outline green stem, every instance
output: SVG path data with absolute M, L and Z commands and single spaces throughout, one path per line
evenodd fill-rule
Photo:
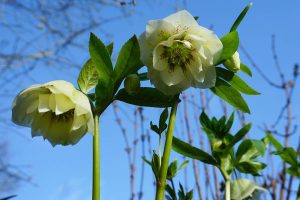
M 166 139 L 164 149 L 161 166 L 158 179 L 156 185 L 156 200 L 164 200 L 164 196 L 165 190 L 166 180 L 167 172 L 172 144 L 173 135 L 176 118 L 176 114 L 177 108 L 179 102 L 178 95 L 174 100 L 170 116 L 169 123 L 166 135 Z
M 93 146 L 93 185 L 92 200 L 100 200 L 100 153 L 99 132 L 99 115 L 95 114 L 94 119 L 94 127 Z
M 225 185 L 225 200 L 230 200 L 230 180 L 226 180 Z

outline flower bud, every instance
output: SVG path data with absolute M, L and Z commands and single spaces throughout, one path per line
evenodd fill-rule
M 49 141 L 54 146 L 58 144 L 65 145 L 75 144 L 88 132 L 93 133 L 93 116 L 88 98 L 81 92 L 76 89 L 71 83 L 62 80 L 58 80 L 39 85 L 34 85 L 24 90 L 17 95 L 13 103 L 12 114 L 12 120 L 14 123 L 22 126 L 31 127 L 31 133 L 32 137 L 41 136 Z
M 223 63 L 225 67 L 229 70 L 233 72 L 236 72 L 240 70 L 240 60 L 239 53 L 236 51 L 230 59 L 228 59 Z
M 131 75 L 127 76 L 124 82 L 124 86 L 127 93 L 131 95 L 133 95 L 137 94 L 140 90 L 140 80 L 137 74 L 129 74 Z

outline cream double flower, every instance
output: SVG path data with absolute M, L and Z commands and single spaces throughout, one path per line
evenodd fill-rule
M 211 31 L 199 25 L 192 15 L 185 10 L 182 10 L 161 20 L 153 20 L 149 21 L 146 27 L 146 31 L 140 36 L 139 41 L 141 52 L 141 60 L 148 68 L 148 76 L 151 82 L 158 89 L 164 93 L 170 95 L 179 93 L 191 86 L 199 88 L 209 88 L 215 86 L 216 76 L 215 66 L 222 51 L 223 45 L 217 36 Z
M 32 137 L 37 136 L 42 136 L 50 142 L 54 146 L 58 144 L 64 145 L 75 144 L 84 136 L 87 131 L 93 134 L 93 117 L 90 104 L 88 98 L 74 87 L 71 83 L 62 80 L 58 80 L 39 85 L 33 85 L 19 93 L 13 102 L 12 117 L 13 122 L 22 126 L 31 127 L 31 131 Z

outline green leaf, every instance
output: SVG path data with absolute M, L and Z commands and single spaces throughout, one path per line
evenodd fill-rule
M 284 161 L 287 163 L 292 165 L 293 166 L 297 166 L 298 164 L 297 158 L 297 154 L 295 150 L 291 147 L 287 147 L 275 152 L 271 152 L 275 155 L 279 155 L 282 159 Z
M 168 184 L 167 184 L 165 189 L 168 195 L 165 196 L 167 200 L 177 200 L 176 191 Z
M 216 68 L 217 76 L 220 77 L 229 83 L 230 83 L 231 86 L 236 89 L 242 93 L 250 95 L 258 95 L 261 94 L 252 88 L 246 83 L 238 76 L 234 73 L 230 71 L 223 68 L 217 67 Z
M 176 174 L 177 172 L 177 160 L 176 160 L 172 162 L 171 163 L 168 168 L 167 173 L 167 179 L 171 180 Z
M 126 103 L 140 106 L 153 107 L 157 107 L 161 108 L 170 107 L 172 106 L 172 100 L 173 96 L 167 96 L 162 93 L 156 89 L 154 88 L 141 87 L 139 93 L 134 95 L 130 95 L 123 89 L 119 90 L 115 97 L 116 100 L 122 101 Z
M 209 89 L 213 92 L 213 93 L 221 98 L 234 107 L 242 111 L 243 112 L 250 113 L 249 107 L 243 98 L 237 90 L 235 89 L 229 84 L 221 79 L 217 78 L 216 82 L 215 87 Z
M 229 146 L 233 147 L 236 143 L 240 141 L 249 131 L 251 127 L 251 123 L 250 123 L 246 125 L 242 128 L 235 134 L 230 142 L 230 145 Z
M 102 106 L 101 105 L 106 103 L 111 99 L 112 95 L 112 82 L 106 82 L 100 78 L 98 81 L 98 82 L 95 89 L 95 94 L 96 104 L 95 102 L 96 107 Z
M 127 41 L 123 46 L 120 51 L 117 61 L 115 66 L 113 76 L 114 74 L 115 89 L 114 87 L 115 92 L 117 91 L 120 85 L 124 78 L 131 74 L 137 73 L 137 72 L 143 65 L 140 60 L 140 53 L 139 44 L 136 36 L 135 35 Z
M 218 64 L 222 63 L 226 60 L 232 57 L 233 54 L 237 51 L 239 44 L 239 37 L 237 32 L 235 31 L 234 31 L 227 34 L 221 38 L 221 41 L 223 45 L 223 49 L 220 57 L 219 60 Z
M 168 108 L 165 108 L 161 114 L 160 117 L 159 121 L 159 125 L 160 129 L 163 129 L 163 131 L 167 128 L 167 124 L 166 122 L 168 118 L 169 114 L 168 112 Z
M 259 175 L 259 172 L 266 167 L 266 164 L 260 162 L 250 161 L 242 161 L 244 162 L 239 162 L 236 166 L 236 167 L 240 172 L 245 173 L 251 174 L 255 176 Z
M 266 136 L 270 142 L 275 148 L 278 152 L 279 151 L 283 149 L 283 147 L 280 143 L 280 142 L 277 141 L 268 130 L 267 132 L 267 136 Z
M 241 178 L 243 179 L 238 179 L 230 182 L 230 193 L 231 197 L 229 197 L 233 200 L 238 200 L 245 199 L 252 196 L 256 190 L 267 192 L 268 191 L 259 186 L 254 182 L 247 179 Z
M 300 164 L 297 165 L 299 166 L 292 166 L 288 168 L 287 169 L 287 173 L 288 173 L 293 176 L 299 177 L 300 179 Z
M 107 50 L 107 49 L 101 40 L 96 37 L 92 32 L 90 35 L 89 45 L 89 49 L 90 55 L 95 66 L 98 72 L 101 79 L 107 79 L 111 77 L 113 70 L 112 64 L 109 53 Z
M 230 32 L 235 31 L 236 31 L 239 25 L 247 13 L 250 8 L 252 7 L 252 3 L 249 3 L 243 10 L 239 15 L 232 26 L 230 30 Z
M 161 133 L 157 125 L 154 125 L 152 121 L 150 121 L 150 126 L 151 130 L 152 130 L 158 134 L 159 136 Z
M 161 166 L 161 159 L 154 151 L 153 153 L 152 160 L 151 162 L 152 170 L 157 180 L 158 180 L 160 170 Z
M 189 160 L 186 160 L 178 167 L 177 172 L 177 173 L 183 169 L 185 166 L 186 168 L 186 166 L 189 162 Z
M 143 73 L 138 74 L 138 76 L 141 81 L 145 81 L 149 80 L 148 75 L 147 77 L 147 72 Z
M 147 160 L 145 156 L 142 157 L 142 158 L 144 162 L 145 162 L 149 165 L 152 166 L 152 165 L 151 161 Z
M 96 98 L 96 105 L 97 107 L 101 105 L 105 102 L 112 97 L 112 90 L 113 86 L 112 75 L 112 65 L 111 61 L 110 56 L 104 44 L 92 33 L 91 33 L 90 37 L 89 46 L 89 50 L 92 62 L 96 69 L 98 73 L 98 82 L 96 86 L 95 94 Z
M 113 51 L 114 43 L 113 42 L 111 43 L 110 44 L 106 46 L 106 48 L 110 56 L 111 56 Z
M 230 130 L 233 124 L 234 118 L 234 112 L 232 112 L 232 113 L 226 124 L 224 132 L 227 132 L 227 134 Z
M 244 140 L 239 146 L 237 150 L 236 157 L 236 159 L 237 163 L 245 161 L 249 161 L 259 156 L 263 156 L 265 152 L 265 144 L 260 140 L 254 140 L 246 139 L 248 140 Z
M 87 93 L 97 85 L 99 77 L 98 72 L 93 64 L 91 59 L 89 59 L 84 65 L 79 74 L 77 81 L 79 87 L 82 92 Z
M 219 167 L 221 171 L 224 178 L 224 179 L 228 179 L 234 168 L 234 159 L 230 153 L 225 152 L 223 153 L 219 153 L 215 154 L 217 153 L 212 154 L 216 157 L 215 155 L 219 155 Z
M 211 126 L 211 121 L 210 120 L 204 111 L 203 110 L 200 116 L 200 122 L 202 126 L 208 129 L 211 129 L 212 125 Z
M 194 159 L 196 159 L 205 163 L 213 165 L 216 165 L 216 160 L 210 155 L 204 151 L 193 146 L 187 143 L 186 143 L 175 137 L 173 137 L 172 148 L 172 149 L 178 153 L 191 158 Z
M 244 64 L 241 63 L 240 66 L 240 70 L 251 77 L 252 77 L 252 73 L 249 67 Z

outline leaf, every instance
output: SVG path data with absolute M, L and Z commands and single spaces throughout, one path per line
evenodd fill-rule
M 263 156 L 265 152 L 265 144 L 260 140 L 254 140 L 246 139 L 248 140 L 244 140 L 239 146 L 237 150 L 236 157 L 236 161 L 237 163 L 245 161 L 250 161 L 255 158 L 259 156 Z
M 123 46 L 121 49 L 113 72 L 115 85 L 114 88 L 115 92 L 117 91 L 120 86 L 120 85 L 124 78 L 131 74 L 137 73 L 137 72 L 143 65 L 139 58 L 140 58 L 140 53 L 139 44 L 136 36 L 135 35 L 127 41 Z
M 249 3 L 243 10 L 239 15 L 232 26 L 230 30 L 230 32 L 235 31 L 236 31 L 239 25 L 247 13 L 250 8 L 252 7 L 252 3 Z
M 243 179 L 238 179 L 230 182 L 230 189 L 231 199 L 236 200 L 246 199 L 248 197 L 252 196 L 253 194 L 256 190 L 260 190 L 266 192 L 267 192 L 267 190 L 259 186 L 254 182 L 247 179 L 241 178 Z
M 244 64 L 241 63 L 240 66 L 240 70 L 251 77 L 252 77 L 252 73 L 249 67 Z
M 244 162 L 239 162 L 236 166 L 236 167 L 240 172 L 245 173 L 251 174 L 255 176 L 259 175 L 259 172 L 266 167 L 266 164 L 260 162 L 250 161 L 242 161 Z
M 237 51 L 239 44 L 239 37 L 237 32 L 235 31 L 234 31 L 227 34 L 221 38 L 221 41 L 223 45 L 223 49 L 221 55 L 219 59 L 218 64 L 222 63 L 226 60 L 232 57 L 233 54 Z
M 98 73 L 94 65 L 93 64 L 91 59 L 89 59 L 84 65 L 80 72 L 77 81 L 79 87 L 82 92 L 87 93 L 97 85 L 98 81 L 99 78 Z
M 157 155 L 154 151 L 153 153 L 152 160 L 151 162 L 152 170 L 157 180 L 158 180 L 160 170 L 161 166 L 161 159 L 159 155 Z
M 94 64 L 96 68 L 99 73 L 99 75 L 102 79 L 107 78 L 108 80 L 112 74 L 113 69 L 112 64 L 109 53 L 107 50 L 107 49 L 100 39 L 98 39 L 92 32 L 90 35 L 89 45 L 89 49 L 90 55 Z
M 226 124 L 224 132 L 229 132 L 233 124 L 234 118 L 234 112 L 232 112 L 232 113 Z
M 210 155 L 204 151 L 193 146 L 187 143 L 186 143 L 175 137 L 173 137 L 172 145 L 172 149 L 178 153 L 191 158 L 194 159 L 196 159 L 205 163 L 213 165 L 216 165 L 216 160 Z
M 159 136 L 161 133 L 157 125 L 154 125 L 152 121 L 150 121 L 150 126 L 151 130 L 152 130 L 158 134 Z
M 163 131 L 167 128 L 167 124 L 166 122 L 168 118 L 169 114 L 168 112 L 168 108 L 165 108 L 161 114 L 160 116 L 159 123 L 159 128 Z
M 270 142 L 275 148 L 278 152 L 279 151 L 283 149 L 283 147 L 280 143 L 280 142 L 277 141 L 268 130 L 267 132 L 267 136 L 266 136 Z
M 126 103 L 140 106 L 153 107 L 157 107 L 161 108 L 170 107 L 172 106 L 172 100 L 173 96 L 167 96 L 162 93 L 156 89 L 154 88 L 141 87 L 139 93 L 134 95 L 130 95 L 123 89 L 119 90 L 115 97 L 116 100 L 122 101 Z
M 225 155 L 220 155 L 219 158 L 219 167 L 221 170 L 222 174 L 224 178 L 224 179 L 228 179 L 234 168 L 234 160 L 233 156 L 229 153 L 222 153 Z
M 213 93 L 221 98 L 234 107 L 242 111 L 243 112 L 250 113 L 249 107 L 243 98 L 237 90 L 235 89 L 229 84 L 221 79 L 217 78 L 216 82 L 215 87 L 209 89 L 213 92 Z
M 288 168 L 287 169 L 287 173 L 288 173 L 293 176 L 299 177 L 300 179 L 300 164 L 297 165 L 299 166 L 294 167 L 296 166 L 292 166 Z
M 89 50 L 92 62 L 96 69 L 98 73 L 98 82 L 96 86 L 95 94 L 96 98 L 96 105 L 97 107 L 101 105 L 109 99 L 111 98 L 112 94 L 112 89 L 113 85 L 112 78 L 112 65 L 111 61 L 110 56 L 104 44 L 92 33 L 91 33 L 90 37 L 89 46 Z
M 242 128 L 235 134 L 230 142 L 229 146 L 233 147 L 236 143 L 240 141 L 249 131 L 251 128 L 251 123 L 250 123 L 246 125 Z
M 106 48 L 110 56 L 111 56 L 113 51 L 114 43 L 113 42 L 111 43 L 110 44 L 106 46 Z
M 229 83 L 232 87 L 236 89 L 242 93 L 250 95 L 258 95 L 261 94 L 252 88 L 246 83 L 238 76 L 234 73 L 230 71 L 223 68 L 217 67 L 216 68 L 217 76 L 220 77 Z
M 174 176 L 175 178 L 175 176 L 177 172 L 177 160 L 176 160 L 172 162 L 171 163 L 168 168 L 167 171 L 167 179 L 171 180 Z
M 275 152 L 271 152 L 275 155 L 279 155 L 282 159 L 284 161 L 289 164 L 293 166 L 296 166 L 297 168 L 298 163 L 297 158 L 297 154 L 295 150 L 291 147 L 286 147 L 288 148 L 282 148 L 284 149 Z
M 176 191 L 174 191 L 172 187 L 168 184 L 167 184 L 165 189 L 168 194 L 167 196 L 166 194 L 166 199 L 169 200 L 177 200 Z
M 211 126 L 211 121 L 210 120 L 204 111 L 203 110 L 200 116 L 200 122 L 202 126 L 208 128 L 206 129 L 211 129 L 212 125 Z
M 142 158 L 144 162 L 145 162 L 149 165 L 152 166 L 152 165 L 151 161 L 147 160 L 145 156 L 142 157 Z
M 143 73 L 138 74 L 138 76 L 140 80 L 141 81 L 145 81 L 149 80 L 148 75 L 147 77 L 147 72 Z
M 177 173 L 183 169 L 189 162 L 189 160 L 185 160 L 179 167 L 178 166 Z

